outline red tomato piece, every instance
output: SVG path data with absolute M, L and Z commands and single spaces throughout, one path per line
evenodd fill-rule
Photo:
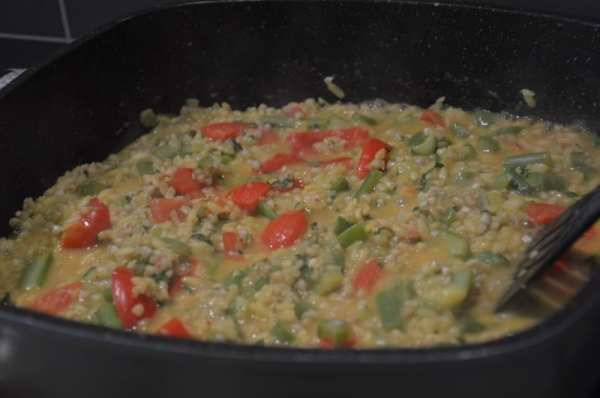
M 80 219 L 66 230 L 62 237 L 61 243 L 61 247 L 69 249 L 76 248 L 88 248 L 94 246 L 98 243 L 97 234 L 111 227 L 109 208 L 98 198 L 91 198 L 86 205 L 92 208 L 90 212 L 80 217 Z
M 525 209 L 526 213 L 536 226 L 546 225 L 552 222 L 561 214 L 566 210 L 563 206 L 550 204 L 540 203 L 533 203 L 528 205 Z
M 217 123 L 206 126 L 201 127 L 200 130 L 203 135 L 213 140 L 220 141 L 224 141 L 231 138 L 235 138 L 242 132 L 252 127 L 250 124 L 238 122 L 223 122 L 221 123 Z
M 369 133 L 366 129 L 358 127 L 350 127 L 352 128 L 340 129 L 333 129 L 322 131 L 293 133 L 287 137 L 286 141 L 291 148 L 300 152 L 311 151 L 315 143 L 321 142 L 327 138 L 332 137 L 338 137 L 347 141 L 352 145 L 358 145 L 368 140 L 369 138 Z
M 280 169 L 285 165 L 301 163 L 305 162 L 304 158 L 291 154 L 286 154 L 280 153 L 262 163 L 262 164 L 258 171 L 259 174 L 267 173 L 275 171 Z
M 353 281 L 354 285 L 357 290 L 363 290 L 369 292 L 377 280 L 380 279 L 384 272 L 383 268 L 380 265 L 376 259 L 370 259 L 362 266 L 358 269 L 355 276 Z
M 440 127 L 446 127 L 446 123 L 445 122 L 441 116 L 436 110 L 432 109 L 426 109 L 421 115 L 420 119 L 424 122 L 428 124 L 433 125 Z
M 153 222 L 158 223 L 162 223 L 171 220 L 171 216 L 172 212 L 176 212 L 176 213 L 180 219 L 184 216 L 180 209 L 184 206 L 191 206 L 192 202 L 187 199 L 178 199 L 160 198 L 152 199 L 150 203 L 150 211 Z
M 188 330 L 185 326 L 177 317 L 173 317 L 162 325 L 156 330 L 156 334 L 166 336 L 184 338 L 190 338 L 191 336 Z
M 376 154 L 383 149 L 387 152 L 386 153 L 384 160 L 387 161 L 387 153 L 391 147 L 390 145 L 378 139 L 370 139 L 361 147 L 363 148 L 358 164 L 356 173 L 359 177 L 363 178 L 367 176 L 370 171 L 367 167 L 375 158 Z
M 261 240 L 264 245 L 271 249 L 275 249 L 292 246 L 303 234 L 307 225 L 307 216 L 305 211 L 290 211 L 280 215 L 270 222 L 263 231 L 261 236 Z
M 190 195 L 199 194 L 205 186 L 197 181 L 194 176 L 194 169 L 182 167 L 177 169 L 174 173 L 171 180 L 171 184 L 174 189 L 178 195 Z
M 71 304 L 78 300 L 82 286 L 82 282 L 74 282 L 57 288 L 44 294 L 36 299 L 29 307 L 30 309 L 51 315 L 55 315 L 69 308 Z
M 269 192 L 271 188 L 269 184 L 261 181 L 253 181 L 245 184 L 230 191 L 226 195 L 226 197 L 231 198 L 232 201 L 240 207 L 251 212 L 255 210 L 260 200 L 262 200 Z
M 352 158 L 350 157 L 339 157 L 324 162 L 319 165 L 322 167 L 326 167 L 332 165 L 342 164 L 346 166 L 346 168 L 351 168 L 352 166 Z
M 269 130 L 268 131 L 264 131 L 260 138 L 259 143 L 262 145 L 266 145 L 278 143 L 280 141 L 280 137 L 277 131 Z
M 423 239 L 422 238 L 419 232 L 415 231 L 410 231 L 406 235 L 402 237 L 403 241 L 409 244 L 414 244 L 419 242 Z
M 235 260 L 243 260 L 244 258 L 241 253 L 244 247 L 244 243 L 239 239 L 239 234 L 236 232 L 230 231 L 232 232 L 223 232 L 222 237 L 225 256 L 230 259 Z
M 156 302 L 152 299 L 144 295 L 133 296 L 133 285 L 132 278 L 135 276 L 133 270 L 125 267 L 117 267 L 113 272 L 111 276 L 111 283 L 113 300 L 117 314 L 122 324 L 126 328 L 132 328 L 136 326 L 140 319 L 152 317 L 155 313 L 157 308 Z M 143 311 L 139 316 L 133 313 L 134 307 L 142 305 Z
M 319 344 L 321 348 L 329 349 L 340 348 L 350 348 L 354 347 L 357 343 L 355 339 L 351 339 L 344 341 L 340 347 L 336 346 L 334 342 L 332 340 L 326 339 L 320 339 Z

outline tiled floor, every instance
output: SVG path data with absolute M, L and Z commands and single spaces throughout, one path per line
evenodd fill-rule
M 133 12 L 162 3 L 170 2 L 172 0 L 0 0 L 0 69 L 15 67 L 27 68 L 32 66 L 76 38 L 105 23 Z M 496 3 L 516 7 L 524 6 L 530 9 L 565 13 L 586 18 L 594 18 L 600 21 L 600 0 L 594 0 L 470 0 L 474 2 Z

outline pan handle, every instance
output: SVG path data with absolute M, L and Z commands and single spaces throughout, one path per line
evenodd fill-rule
M 17 77 L 26 70 L 24 69 L 9 69 L 7 70 L 0 70 L 0 90 L 5 86 L 11 81 Z

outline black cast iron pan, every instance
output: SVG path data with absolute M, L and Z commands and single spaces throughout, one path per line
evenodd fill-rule
M 545 118 L 564 123 L 579 122 L 600 132 L 600 27 L 595 23 L 523 12 L 466 5 L 399 2 L 225 2 L 162 6 L 101 28 L 73 44 L 35 70 L 27 72 L 0 92 L 0 159 L 4 182 L 0 186 L 0 233 L 8 235 L 8 220 L 20 207 L 24 197 L 40 195 L 60 174 L 82 162 L 100 161 L 144 132 L 136 121 L 139 110 L 150 107 L 162 112 L 176 112 L 185 98 L 196 97 L 205 105 L 226 100 L 238 109 L 264 102 L 275 106 L 308 97 L 327 96 L 322 79 L 331 74 L 346 91 L 350 102 L 376 98 L 428 106 L 443 94 L 451 105 L 468 109 L 483 108 Z M 599 377 L 600 333 L 600 278 L 596 277 L 564 310 L 537 327 L 502 340 L 473 346 L 411 350 L 336 351 L 283 349 L 173 340 L 77 324 L 4 305 L 0 309 L 0 397 L 240 397 L 349 397 L 382 396 L 417 397 L 589 397 Z M 538 107 L 526 108 L 518 91 L 526 87 L 537 93 Z

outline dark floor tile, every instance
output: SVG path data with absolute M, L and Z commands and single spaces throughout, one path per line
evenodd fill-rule
M 5 33 L 11 33 L 50 36 L 64 37 L 64 32 L 61 20 L 59 5 L 57 0 L 0 0 L 0 32 Z
M 65 0 L 65 6 L 69 21 L 72 37 L 80 36 L 95 28 L 113 20 L 139 10 L 159 4 L 171 2 L 167 0 L 111 0 L 95 1 Z
M 0 64 L 0 69 L 15 68 L 29 68 L 34 66 L 64 46 L 64 44 L 33 41 L 22 40 L 0 39 Z

